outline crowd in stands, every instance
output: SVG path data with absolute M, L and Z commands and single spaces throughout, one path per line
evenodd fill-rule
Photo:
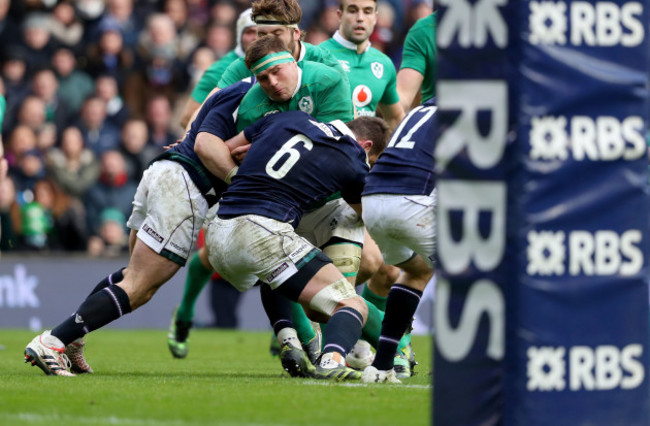
M 250 6 L 250 0 L 0 0 L 0 91 L 6 98 L 7 108 L 2 129 L 4 148 L 9 167 L 8 178 L 0 182 L 0 251 L 83 251 L 95 256 L 126 253 L 127 248 L 126 222 L 137 185 L 147 164 L 167 145 L 182 137 L 180 115 L 191 90 L 206 68 L 233 48 L 235 21 L 239 13 Z M 432 12 L 431 0 L 380 0 L 378 22 L 371 39 L 372 45 L 385 53 L 399 66 L 402 43 L 408 29 L 418 19 Z M 303 13 L 302 27 L 306 41 L 316 45 L 329 38 L 338 27 L 337 0 L 300 0 Z

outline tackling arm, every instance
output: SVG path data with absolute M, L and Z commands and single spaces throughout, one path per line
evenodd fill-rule
M 409 111 L 421 87 L 424 77 L 420 72 L 410 68 L 401 68 L 397 75 L 397 89 L 402 107 L 404 111 Z
M 222 139 L 212 134 L 205 132 L 200 132 L 197 136 L 195 143 L 194 150 L 206 168 L 214 175 L 220 179 L 227 181 L 228 176 L 232 177 L 232 171 L 237 167 L 233 159 L 230 154 L 230 149 Z

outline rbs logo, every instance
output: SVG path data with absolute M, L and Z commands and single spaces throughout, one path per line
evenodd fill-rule
M 527 353 L 527 391 L 562 391 L 568 388 L 571 391 L 578 391 L 609 390 L 617 388 L 627 390 L 637 388 L 644 381 L 645 371 L 641 360 L 643 353 L 642 344 L 630 344 L 621 349 L 612 345 L 603 345 L 593 348 L 586 346 L 572 346 L 567 350 L 563 347 L 529 347 Z
M 599 46 L 603 47 L 620 45 L 626 47 L 632 47 L 640 45 L 643 41 L 645 32 L 642 20 L 643 8 L 641 2 L 627 2 L 621 6 L 615 3 L 604 1 L 593 4 L 583 1 L 575 1 L 570 3 L 570 10 L 567 10 L 567 3 L 550 1 L 531 1 L 530 6 L 529 24 L 530 28 L 529 41 L 533 44 L 560 45 L 570 44 L 576 46 Z

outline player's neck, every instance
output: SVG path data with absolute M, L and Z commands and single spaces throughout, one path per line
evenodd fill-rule
M 356 51 L 357 54 L 363 54 L 370 46 L 370 42 L 368 38 L 360 44 L 353 43 L 345 38 L 340 31 L 336 31 L 334 35 L 333 34 L 333 39 L 344 47 L 348 49 Z

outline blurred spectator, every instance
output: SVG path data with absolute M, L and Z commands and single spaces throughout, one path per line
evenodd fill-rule
M 47 172 L 65 193 L 75 197 L 81 198 L 90 187 L 97 181 L 100 171 L 100 166 L 99 161 L 89 149 L 85 148 L 82 135 L 79 129 L 75 127 L 68 127 L 62 133 L 60 148 L 54 148 L 49 151 L 46 158 L 46 164 Z
M 395 12 L 391 4 L 384 1 L 379 1 L 377 7 L 377 22 L 374 30 L 370 38 L 372 46 L 386 54 L 392 58 L 394 57 L 394 43 L 397 41 L 394 33 L 395 17 Z
M 11 46 L 6 48 L 2 55 L 3 59 L 2 68 L 2 78 L 4 86 L 4 92 L 7 104 L 2 128 L 2 132 L 6 134 L 8 129 L 12 128 L 17 119 L 17 111 L 19 106 L 30 92 L 30 82 L 27 74 L 26 55 L 23 48 L 19 46 Z
M 55 6 L 49 24 L 49 29 L 53 40 L 57 45 L 69 48 L 75 50 L 80 48 L 80 43 L 84 34 L 84 28 L 81 20 L 77 17 L 73 2 L 70 0 L 61 0 Z
M 318 21 L 318 26 L 322 28 L 327 34 L 333 35 L 339 26 L 339 20 L 338 13 L 339 7 L 338 2 L 327 2 L 327 4 L 323 11 L 322 11 Z
M 53 182 L 47 179 L 36 181 L 32 200 L 26 199 L 21 208 L 21 232 L 23 249 L 30 250 L 50 250 L 59 249 L 80 251 L 85 249 L 87 238 L 84 217 L 85 213 L 79 200 L 70 197 L 60 191 Z
M 324 41 L 329 39 L 332 36 L 320 26 L 312 26 L 309 30 L 305 31 L 305 41 L 312 44 L 317 45 Z
M 103 13 L 105 9 L 105 4 L 104 0 L 76 0 L 75 3 L 77 13 L 80 19 L 84 20 L 84 23 L 89 23 L 98 20 Z
M 37 150 L 43 155 L 44 155 L 57 144 L 59 131 L 54 123 L 46 123 L 41 130 L 37 135 Z
M 170 17 L 176 30 L 177 50 L 180 60 L 187 61 L 192 53 L 198 45 L 200 40 L 195 28 L 190 27 L 188 20 L 188 7 L 185 0 L 166 0 L 164 7 L 165 14 Z
M 123 88 L 126 82 L 127 78 L 135 64 L 135 55 L 132 50 L 124 45 L 122 35 L 117 26 L 108 21 L 100 26 L 100 34 L 98 42 L 90 45 L 87 50 L 86 63 L 86 70 L 91 76 L 95 78 L 102 74 L 109 74 L 115 77 L 120 87 Z
M 53 44 L 50 35 L 47 16 L 40 12 L 34 12 L 27 16 L 22 25 L 23 44 L 26 50 L 27 56 L 29 58 L 28 65 L 33 69 L 37 69 L 49 66 L 51 57 L 53 53 Z
M 11 18 L 8 14 L 10 6 L 10 0 L 0 0 L 0 45 L 5 49 L 10 46 L 15 45 L 20 41 L 20 28 L 17 22 Z
M 299 0 L 298 2 L 302 11 L 302 19 L 300 24 L 301 28 L 311 28 L 315 23 L 321 10 L 325 9 L 325 2 L 322 0 Z M 330 34 L 325 38 L 328 38 L 332 35 Z
M 58 91 L 59 87 L 58 80 L 53 70 L 49 68 L 43 68 L 36 71 L 32 79 L 32 93 L 44 102 L 45 106 L 45 118 L 46 122 L 55 124 L 59 132 L 69 123 L 70 117 L 70 113 L 69 108 L 65 101 L 58 96 Z
M 93 92 L 94 88 L 94 83 L 91 77 L 86 73 L 76 68 L 76 58 L 72 50 L 65 47 L 61 47 L 56 50 L 52 59 L 52 65 L 59 81 L 58 96 L 67 104 L 71 114 L 76 115 L 80 109 L 85 98 Z
M 109 25 L 116 28 L 120 31 L 125 46 L 134 48 L 138 41 L 139 34 L 142 28 L 142 24 L 140 19 L 134 12 L 134 4 L 133 0 L 107 0 L 105 12 L 99 22 L 99 28 Z
M 100 160 L 101 164 L 100 176 L 97 182 L 92 186 L 88 190 L 83 198 L 87 214 L 88 228 L 91 235 L 99 235 L 101 222 L 100 215 L 103 210 L 110 207 L 116 208 L 126 217 L 130 216 L 132 209 L 132 203 L 137 187 L 137 182 L 129 178 L 127 173 L 126 164 L 123 156 L 119 151 L 111 150 L 103 153 Z
M 115 149 L 119 146 L 119 129 L 110 122 L 107 117 L 106 102 L 98 96 L 94 95 L 86 99 L 82 106 L 79 119 L 76 125 L 80 130 L 83 136 L 85 146 L 92 151 L 95 155 L 100 156 L 104 151 Z
M 232 27 L 239 13 L 236 8 L 231 1 L 227 0 L 219 0 L 214 2 L 214 4 L 210 10 L 210 14 L 212 22 L 223 25 L 227 26 Z
M 12 178 L 8 176 L 0 180 L 0 251 L 4 251 L 15 250 L 19 248 L 18 236 L 20 233 L 20 208 L 18 203 L 15 185 Z
M 219 59 L 229 52 L 232 48 L 233 44 L 233 36 L 231 27 L 220 23 L 213 23 L 209 28 L 205 38 L 205 46 L 211 49 L 214 53 L 217 59 Z
M 122 136 L 120 150 L 124 157 L 128 174 L 130 178 L 139 183 L 144 171 L 155 157 L 163 151 L 161 149 L 148 144 L 149 135 L 147 125 L 145 121 L 140 119 L 129 119 L 122 128 Z
M 13 128 L 7 139 L 6 148 L 4 155 L 10 168 L 18 166 L 18 159 L 26 152 L 37 148 L 37 138 L 35 133 L 29 126 L 22 124 L 24 125 L 19 125 Z
M 188 66 L 188 73 L 190 77 L 190 82 L 189 87 L 195 87 L 204 71 L 209 68 L 212 63 L 216 61 L 217 57 L 211 49 L 207 47 L 199 47 L 194 53 L 191 61 Z
M 172 115 L 171 104 L 165 96 L 159 95 L 152 98 L 147 104 L 146 119 L 149 130 L 149 144 L 155 147 L 161 148 L 176 141 L 183 130 L 181 128 L 177 133 L 171 126 L 171 119 Z
M 177 94 L 185 90 L 187 79 L 183 65 L 177 58 L 177 47 L 176 33 L 173 23 L 166 14 L 153 14 L 148 21 L 147 30 L 142 33 L 137 51 L 139 64 L 138 71 L 129 76 L 124 93 L 127 104 L 136 117 L 144 116 L 147 100 L 156 95 L 161 94 L 175 101 Z
M 203 30 L 207 24 L 209 20 L 209 4 L 208 0 L 187 0 L 188 14 L 188 25 L 194 30 L 196 34 L 203 34 Z
M 33 191 L 37 181 L 45 177 L 45 165 L 41 154 L 36 148 L 25 152 L 18 156 L 15 166 L 9 168 L 9 174 L 13 179 L 16 186 L 16 190 L 20 193 L 24 193 L 29 191 Z
M 107 118 L 110 122 L 118 128 L 121 128 L 131 114 L 129 109 L 120 95 L 117 81 L 114 76 L 108 74 L 97 76 L 95 87 L 95 94 L 99 97 L 104 100 L 106 104 Z
M 117 208 L 105 208 L 100 215 L 100 222 L 99 235 L 90 237 L 87 247 L 87 251 L 90 256 L 97 257 L 117 257 L 128 253 L 128 236 L 125 226 L 126 220 L 123 214 Z
M 46 106 L 44 101 L 38 97 L 33 95 L 28 95 L 22 102 L 18 108 L 18 112 L 15 125 L 23 124 L 29 127 L 37 134 L 44 128 L 46 121 Z

